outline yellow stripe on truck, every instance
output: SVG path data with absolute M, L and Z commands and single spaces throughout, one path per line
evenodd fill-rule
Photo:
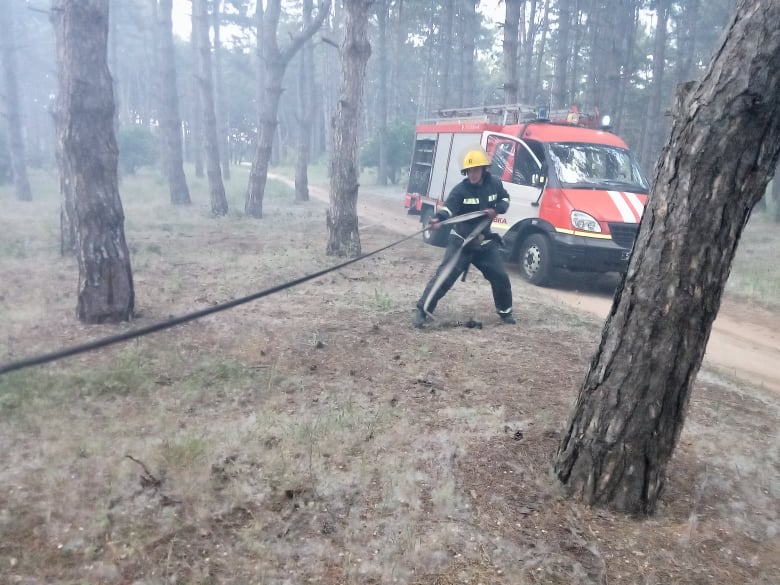
M 611 235 L 573 230 L 561 228 L 556 228 L 556 231 L 560 233 L 578 236 L 594 238 L 599 239 L 612 239 Z

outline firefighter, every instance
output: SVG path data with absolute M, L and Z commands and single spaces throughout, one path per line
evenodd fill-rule
M 511 285 L 499 252 L 500 236 L 491 232 L 489 221 L 482 232 L 462 250 L 465 240 L 476 228 L 479 223 L 485 221 L 483 216 L 471 220 L 455 224 L 450 234 L 443 260 L 436 273 L 427 285 L 418 303 L 414 323 L 415 327 L 422 327 L 428 318 L 428 313 L 433 313 L 438 302 L 449 290 L 460 276 L 472 264 L 478 268 L 491 285 L 495 306 L 502 323 L 516 324 L 512 311 L 512 298 Z M 485 211 L 487 216 L 493 219 L 499 214 L 504 214 L 509 206 L 509 195 L 500 180 L 492 176 L 487 170 L 490 162 L 486 153 L 482 149 L 470 151 L 465 155 L 461 169 L 465 179 L 454 187 L 445 201 L 445 206 L 439 210 L 429 224 L 431 229 L 439 229 L 439 222 L 455 216 L 477 211 Z M 425 303 L 440 275 L 455 254 L 461 253 L 460 257 L 451 272 L 434 293 L 426 308 Z

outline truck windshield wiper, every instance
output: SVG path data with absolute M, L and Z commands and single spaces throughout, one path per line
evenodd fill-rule
M 611 180 L 606 179 L 602 181 L 602 184 L 612 187 L 621 187 L 626 190 L 634 192 L 647 193 L 648 189 L 639 184 L 625 181 Z
M 565 188 L 580 189 L 603 190 L 605 186 L 589 182 L 578 182 L 576 183 L 563 183 Z

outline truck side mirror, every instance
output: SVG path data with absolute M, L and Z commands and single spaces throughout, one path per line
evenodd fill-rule
M 533 186 L 542 187 L 545 185 L 547 178 L 547 163 L 543 162 L 539 171 L 539 172 L 532 175 L 532 182 Z

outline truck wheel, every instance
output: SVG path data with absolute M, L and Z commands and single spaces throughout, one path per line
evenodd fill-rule
M 430 221 L 434 215 L 433 209 L 430 207 L 425 207 L 422 212 L 421 218 L 421 222 L 423 226 L 427 226 Z M 433 230 L 427 229 L 422 233 L 423 241 L 427 244 L 433 244 Z
M 541 287 L 549 281 L 552 271 L 552 260 L 549 241 L 546 236 L 539 234 L 533 234 L 524 240 L 520 248 L 518 258 L 522 276 L 530 283 Z

